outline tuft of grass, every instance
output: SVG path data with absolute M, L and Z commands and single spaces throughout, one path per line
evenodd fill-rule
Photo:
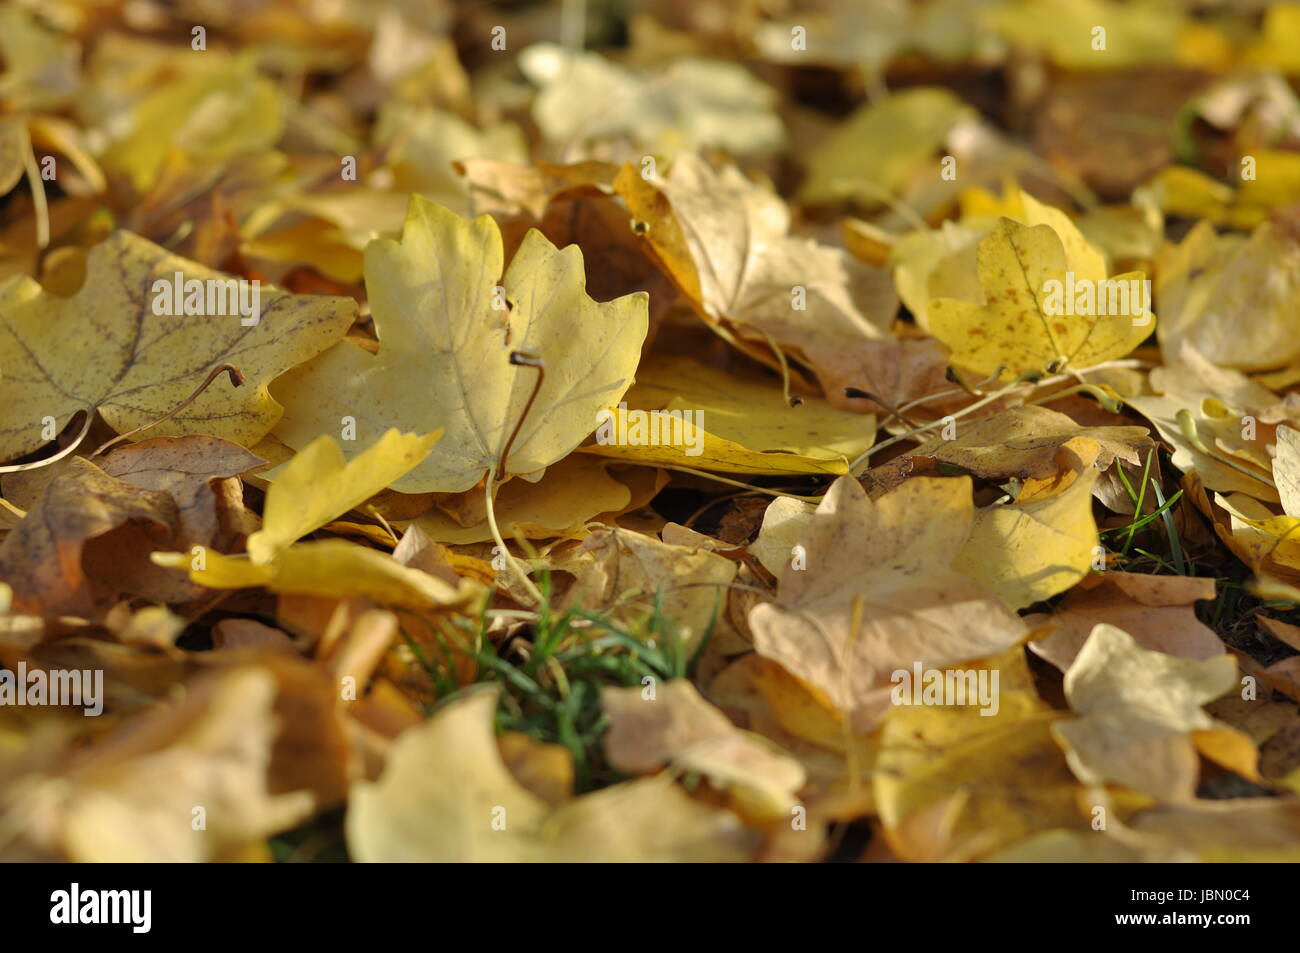
M 608 615 L 575 608 L 555 610 L 550 575 L 542 573 L 543 602 L 537 617 L 521 633 L 495 645 L 488 636 L 490 616 L 486 609 L 475 619 L 456 619 L 461 641 L 477 664 L 480 676 L 476 684 L 491 682 L 501 685 L 501 703 L 496 716 L 497 731 L 519 731 L 538 741 L 563 745 L 573 757 L 576 790 L 581 793 L 620 779 L 604 759 L 601 741 L 608 722 L 599 698 L 604 687 L 633 687 L 688 677 L 712 635 L 717 612 L 696 649 L 689 653 L 676 624 L 663 611 L 663 592 L 658 592 L 644 619 L 628 627 Z M 451 666 L 458 651 L 448 639 L 439 643 L 440 664 L 432 664 L 427 654 L 408 637 L 407 641 L 433 681 L 438 701 L 428 709 L 430 714 L 467 691 L 454 683 Z
M 1154 448 L 1146 457 L 1139 488 L 1135 489 L 1121 466 L 1117 465 L 1116 472 L 1134 508 L 1134 517 L 1127 524 L 1102 530 L 1099 535 L 1104 539 L 1113 535 L 1116 539 L 1121 566 L 1128 571 L 1143 571 L 1151 567 L 1157 573 L 1191 576 L 1199 575 L 1196 564 L 1184 547 L 1173 518 L 1173 508 L 1182 498 L 1183 490 L 1179 489 L 1167 498 L 1158 480 L 1152 477 L 1151 470 L 1155 452 Z M 1158 504 L 1148 513 L 1143 512 L 1147 499 L 1148 487 Z M 1140 538 L 1145 546 L 1134 545 Z
M 1185 546 L 1175 523 L 1173 507 L 1182 499 L 1181 488 L 1166 497 L 1164 489 L 1152 474 L 1153 452 L 1147 455 L 1140 485 L 1135 488 L 1121 467 L 1117 473 L 1134 507 L 1134 517 L 1126 524 L 1101 530 L 1100 536 L 1110 544 L 1119 568 L 1129 571 L 1213 578 L 1215 583 L 1215 599 L 1195 605 L 1198 618 L 1217 633 L 1227 645 L 1240 650 L 1266 665 L 1288 656 L 1292 651 L 1258 627 L 1255 620 L 1260 610 L 1300 625 L 1300 608 L 1290 603 L 1266 602 L 1255 597 L 1246 588 L 1252 572 L 1236 559 L 1223 563 L 1212 554 L 1201 553 L 1201 566 L 1196 555 Z M 1148 513 L 1142 513 L 1150 493 L 1157 505 Z M 1220 572 L 1206 571 L 1210 565 L 1222 565 Z

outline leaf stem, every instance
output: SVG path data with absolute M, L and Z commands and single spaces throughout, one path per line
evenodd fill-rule
M 488 472 L 485 482 L 485 493 L 486 515 L 490 531 L 500 553 L 514 572 L 529 595 L 540 605 L 544 603 L 544 599 L 540 591 L 528 576 L 522 565 L 510 551 L 498 527 L 494 508 L 493 491 L 496 474 L 495 464 Z
M 709 472 L 688 467 L 657 463 L 656 467 L 682 472 L 753 492 L 778 498 L 783 497 L 790 497 L 815 504 L 821 502 L 822 496 L 808 496 L 778 491 L 763 487 L 756 486 L 718 476 Z
M 1035 372 L 1025 372 L 1005 386 L 994 392 L 982 396 L 980 400 L 948 416 L 955 419 L 970 413 L 1015 390 L 1027 385 L 1034 388 L 1072 379 L 1083 380 L 1079 375 L 1097 370 L 1139 366 L 1146 363 L 1134 360 L 1116 360 L 1071 372 L 1035 380 Z M 900 434 L 874 445 L 853 461 L 849 471 L 857 477 L 867 469 L 866 463 L 875 452 L 942 424 L 948 418 L 940 418 L 929 423 Z M 896 413 L 900 414 L 914 407 L 943 397 L 956 396 L 962 393 L 980 394 L 978 390 L 971 390 L 963 387 L 920 397 L 899 406 Z M 1098 388 L 1085 382 L 1069 390 L 1049 395 L 1044 401 L 1052 400 L 1070 393 L 1085 391 L 1091 393 L 1108 409 L 1115 400 Z M 975 387 L 981 387 L 986 382 L 981 382 Z
M 509 361 L 513 365 L 534 368 L 538 373 L 533 389 L 509 437 L 504 444 L 498 460 L 488 471 L 485 481 L 485 506 L 487 519 L 491 533 L 500 553 L 518 577 L 528 594 L 540 605 L 546 603 L 543 595 L 526 573 L 522 565 L 510 551 L 498 527 L 495 515 L 493 489 L 498 472 L 505 476 L 508 456 L 515 440 L 543 385 L 545 374 L 545 365 L 540 356 L 533 352 L 522 349 L 510 352 Z
M 1026 383 L 1024 374 L 1000 388 L 986 395 L 981 399 L 954 413 L 922 425 L 877 443 L 858 456 L 850 466 L 850 473 L 856 477 L 860 476 L 868 467 L 870 457 L 878 451 L 942 425 L 947 421 L 965 416 L 997 400 Z
M 796 398 L 791 396 L 790 375 L 789 366 L 785 355 L 781 348 L 772 335 L 762 328 L 754 327 L 763 336 L 776 358 L 779 364 L 783 387 L 783 398 L 787 406 L 794 407 L 802 403 L 802 398 Z
M 1120 402 L 1108 394 L 1099 386 L 1085 382 L 1032 400 L 1026 401 L 1026 405 L 1040 405 L 1052 402 L 1077 393 L 1088 393 L 1096 399 L 1103 409 L 1111 413 L 1119 413 L 1121 406 Z
M 39 460 L 26 463 L 0 467 L 0 473 L 13 473 L 39 469 L 52 464 L 72 454 L 80 445 L 88 434 L 95 415 L 93 410 L 87 409 L 80 412 L 85 415 L 81 429 L 75 439 L 66 447 L 49 457 Z
M 1208 448 L 1199 435 L 1196 423 L 1190 410 L 1185 408 L 1177 411 L 1175 418 L 1183 436 L 1194 449 L 1217 462 L 1233 469 L 1271 487 L 1276 488 L 1276 483 L 1268 476 L 1252 470 Z
M 50 224 L 47 198 L 42 178 L 35 158 L 35 147 L 31 139 L 30 130 L 24 128 L 28 148 L 23 157 L 24 170 L 32 196 L 36 223 L 38 248 L 43 250 L 48 247 L 50 240 Z
M 509 363 L 516 366 L 532 367 L 538 371 L 534 387 L 515 425 L 498 458 L 499 473 L 504 476 L 507 472 L 507 463 L 509 452 L 543 385 L 545 376 L 545 363 L 536 353 L 525 350 L 511 351 Z
M 228 373 L 233 387 L 237 387 L 243 385 L 244 377 L 238 369 L 229 363 L 215 366 L 205 379 L 188 398 L 160 418 L 119 435 L 103 444 L 90 455 L 92 459 L 116 444 L 129 439 L 172 418 L 198 398 L 213 382 L 221 373 Z

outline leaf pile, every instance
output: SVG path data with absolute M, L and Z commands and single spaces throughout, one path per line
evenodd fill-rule
M 1105 0 L 585 4 L 0 2 L 0 859 L 13 860 L 1297 861 L 1300 857 L 1300 21 L 1297 7 Z

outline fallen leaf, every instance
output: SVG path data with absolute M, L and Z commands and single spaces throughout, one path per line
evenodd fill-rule
M 1011 407 L 987 419 L 958 424 L 954 438 L 935 437 L 923 443 L 910 453 L 919 457 L 930 457 L 960 467 L 976 477 L 999 482 L 1012 478 L 1020 480 L 1041 480 L 1056 475 L 1062 468 L 1058 452 L 1069 442 L 1081 436 L 1097 443 L 1099 450 L 1095 462 L 1096 469 L 1106 469 L 1117 458 L 1131 464 L 1140 464 L 1154 445 L 1144 427 L 1081 427 L 1066 415 L 1040 406 Z
M 143 489 L 168 493 L 177 504 L 176 541 L 187 548 L 190 543 L 211 544 L 220 527 L 214 482 L 235 477 L 266 462 L 239 445 L 202 435 L 148 439 L 138 443 L 119 447 L 103 458 L 102 469 L 106 474 Z
M 344 334 L 354 315 L 354 305 L 341 299 L 294 295 L 268 288 L 259 290 L 260 314 L 256 323 L 247 326 L 240 314 L 159 314 L 154 310 L 156 280 L 172 285 L 177 272 L 186 281 L 232 281 L 128 233 L 118 232 L 90 251 L 85 282 L 73 298 L 54 298 L 29 277 L 15 277 L 0 286 L 0 401 L 7 409 L 8 426 L 0 427 L 0 457 L 13 458 L 43 446 L 47 418 L 60 430 L 77 411 L 97 412 L 119 433 L 157 421 L 187 400 L 215 367 L 228 362 L 236 365 L 246 381 L 239 389 L 219 380 L 153 432 L 156 436 L 202 433 L 250 446 L 271 430 L 281 411 L 266 389 L 269 382 L 287 369 L 319 353 Z M 71 335 L 61 328 L 90 324 L 96 333 Z
M 997 653 L 1021 641 L 1027 634 L 1018 619 L 979 585 L 947 567 L 968 537 L 973 517 L 969 480 L 917 478 L 872 502 L 853 478 L 838 479 L 816 510 L 807 533 L 800 537 L 807 561 L 781 568 L 777 602 L 757 605 L 749 615 L 757 650 L 821 691 L 851 719 L 856 732 L 874 729 L 890 707 L 891 675 L 898 670 L 911 672 L 915 662 L 926 668 L 939 668 Z
M 283 105 L 273 81 L 259 74 L 251 57 L 228 57 L 214 51 L 210 56 L 178 58 L 172 65 L 181 67 L 179 76 L 171 76 L 133 106 L 118 127 L 125 127 L 104 156 L 105 166 L 128 175 L 137 192 L 145 192 L 154 181 L 171 147 L 208 161 L 221 161 L 240 153 L 267 149 L 279 138 L 283 125 Z
M 85 542 L 133 522 L 142 524 L 158 546 L 166 545 L 174 531 L 177 518 L 176 502 L 165 492 L 142 489 L 107 475 L 93 464 L 73 456 L 63 474 L 52 479 L 38 503 L 0 545 L 0 578 L 15 588 L 14 605 L 20 609 L 51 615 L 93 616 L 96 596 L 81 562 Z
M 816 459 L 852 459 L 872 444 L 875 433 L 875 417 L 838 409 L 819 397 L 798 397 L 798 406 L 792 406 L 784 400 L 777 381 L 755 374 L 726 373 L 686 357 L 662 357 L 643 360 L 637 371 L 637 382 L 625 397 L 630 409 L 694 411 L 694 418 L 712 435 L 755 451 L 795 454 Z
M 1128 354 L 1155 329 L 1140 271 L 1107 278 L 1100 254 L 1086 255 L 1064 244 L 1061 233 L 1047 223 L 1028 227 L 1005 217 L 978 245 L 978 269 L 988 303 L 980 304 L 944 298 L 931 301 L 927 307 L 931 332 L 953 350 L 953 363 L 985 377 L 1000 372 L 1005 380 L 1024 372 L 1087 368 Z M 1068 299 L 1073 288 L 1088 289 L 1095 302 L 1078 314 L 1072 313 L 1079 298 Z
M 580 447 L 580 452 L 612 460 L 673 468 L 686 468 L 759 475 L 802 474 L 842 474 L 848 472 L 848 463 L 843 456 L 821 452 L 813 456 L 773 449 L 769 450 L 756 449 L 715 435 L 698 423 L 698 418 L 685 418 L 683 411 L 669 417 L 670 411 L 649 411 L 616 407 L 606 409 L 600 419 L 596 442 Z M 774 434 L 780 432 L 779 424 L 764 426 L 732 421 L 730 431 L 752 443 L 772 442 Z
M 683 651 L 689 657 L 725 608 L 727 591 L 736 574 L 735 562 L 703 549 L 670 545 L 636 532 L 617 529 L 597 529 L 583 541 L 574 570 L 577 576 L 575 587 L 582 606 L 607 611 L 611 618 L 630 624 L 640 621 L 652 613 L 661 592 L 662 613 L 673 622 Z
M 884 337 L 881 326 L 891 320 L 898 303 L 884 273 L 863 267 L 839 249 L 789 235 L 790 213 L 774 193 L 747 180 L 734 166 L 716 171 L 696 155 L 684 154 L 677 158 L 667 177 L 654 183 L 670 204 L 673 224 L 666 226 L 662 218 L 669 210 L 644 208 L 636 199 L 643 191 L 620 190 L 636 215 L 660 215 L 650 222 L 647 239 L 660 254 L 676 283 L 689 295 L 698 285 L 700 297 L 692 303 L 717 332 L 756 358 L 778 369 L 769 341 L 806 356 L 810 349 L 841 349 Z M 823 385 L 828 401 L 845 407 L 843 395 Z M 689 253 L 689 261 L 682 254 L 682 244 Z
M 504 539 L 512 539 L 517 531 L 530 539 L 585 536 L 585 525 L 600 514 L 624 509 L 632 502 L 632 495 L 627 485 L 611 475 L 605 462 L 584 456 L 572 455 L 550 467 L 539 481 L 533 483 L 520 479 L 513 479 L 501 486 L 496 494 L 494 506 L 498 524 Z M 486 519 L 483 494 L 470 490 L 455 500 L 468 506 L 465 513 L 440 501 L 414 521 L 431 539 L 451 545 L 490 541 L 494 537 Z
M 1099 543 L 1096 523 L 1092 514 L 1092 491 L 1098 471 L 1087 466 L 1067 488 L 1056 495 L 1027 502 L 997 503 L 977 510 L 968 540 L 952 562 L 953 568 L 980 583 L 1014 609 L 1021 609 L 1066 590 L 1085 576 L 1094 562 Z
M 998 710 L 992 717 L 973 707 L 902 706 L 893 711 L 885 724 L 874 779 L 875 796 L 888 843 L 903 860 L 973 859 L 1048 829 L 1087 829 L 1077 798 L 1080 789 L 1051 735 L 1062 716 L 1027 692 L 1004 692 Z M 939 839 L 929 835 L 912 820 L 935 807 L 952 811 Z
M 316 800 L 308 790 L 271 791 L 269 773 L 278 726 L 274 711 L 278 683 L 273 675 L 252 666 L 214 673 L 193 685 L 184 702 L 154 711 L 69 767 L 63 777 L 27 792 L 30 798 L 44 790 L 49 842 L 77 862 L 122 862 L 166 858 L 173 862 L 232 858 L 253 842 L 293 826 L 309 814 Z M 40 836 L 43 825 L 38 823 L 28 834 Z M 31 810 L 20 804 L 10 806 L 11 811 Z M 201 818 L 205 828 L 192 826 Z
M 1019 48 L 1043 53 L 1062 67 L 1077 69 L 1118 69 L 1176 61 L 1178 48 L 1176 41 L 1185 21 L 1178 8 L 1140 5 L 1135 7 L 1110 0 L 1070 0 L 1053 6 L 1048 17 L 1028 0 L 1013 0 L 995 5 L 983 13 L 982 23 Z M 1093 25 L 1106 23 L 1115 39 L 1100 50 L 1091 41 Z
M 815 504 L 786 497 L 780 497 L 771 502 L 764 511 L 762 524 L 757 539 L 748 547 L 764 567 L 775 576 L 779 576 L 786 565 L 799 556 L 797 547 L 802 536 L 807 532 L 817 508 Z
M 208 588 L 231 589 L 262 587 L 281 593 L 318 595 L 339 598 L 358 596 L 369 597 L 378 602 L 417 608 L 431 608 L 464 605 L 478 591 L 472 586 L 455 587 L 427 573 L 403 566 L 387 554 L 339 539 L 295 544 L 267 563 L 258 563 L 246 558 L 206 551 L 200 559 L 187 553 L 154 552 L 151 558 L 156 565 L 188 571 L 189 580 Z
M 386 154 L 385 167 L 392 171 L 392 185 L 399 193 L 418 192 L 442 205 L 466 212 L 467 183 L 454 172 L 453 163 L 465 159 L 527 160 L 527 145 L 523 131 L 514 123 L 499 123 L 480 130 L 453 113 L 424 105 L 418 106 L 402 102 L 391 102 L 382 109 L 377 117 L 373 135 L 377 142 L 394 144 Z
M 844 399 L 835 401 L 835 406 L 859 405 L 874 414 L 886 425 L 897 422 L 896 411 L 915 402 L 953 390 L 947 376 L 948 358 L 947 350 L 937 339 L 914 339 L 866 342 L 851 350 L 810 348 L 807 352 L 828 392 L 842 394 Z M 908 415 L 929 419 L 951 406 L 952 394 L 948 399 L 926 400 L 920 405 L 907 411 Z M 867 399 L 846 394 L 847 387 L 870 395 Z
M 624 774 L 648 774 L 671 763 L 676 769 L 700 773 L 718 787 L 734 790 L 742 805 L 767 820 L 789 817 L 805 773 L 798 763 L 769 744 L 736 728 L 722 713 L 705 701 L 687 680 L 673 680 L 657 687 L 648 698 L 643 687 L 607 688 L 602 693 L 602 705 L 611 722 L 603 743 L 611 765 Z
M 572 798 L 574 782 L 573 758 L 569 749 L 561 745 L 539 742 L 523 732 L 506 732 L 497 737 L 498 747 L 503 761 L 513 776 L 528 790 L 553 807 L 557 807 Z
M 1086 785 L 1119 784 L 1168 802 L 1187 802 L 1194 797 L 1198 770 L 1194 732 L 1224 730 L 1200 707 L 1231 690 L 1237 683 L 1237 667 L 1231 656 L 1225 654 L 1206 659 L 1179 658 L 1140 648 L 1131 636 L 1110 624 L 1097 624 L 1065 675 L 1065 693 L 1078 718 L 1059 722 L 1052 729 L 1074 772 Z
M 824 203 L 851 200 L 870 208 L 898 190 L 917 167 L 931 159 L 942 146 L 955 123 L 971 114 L 970 107 L 945 89 L 920 87 L 897 92 L 881 101 L 865 104 L 808 155 L 808 174 L 800 193 L 807 202 Z
M 1162 346 L 1175 353 L 1184 339 L 1200 354 L 1213 355 L 1218 366 L 1248 371 L 1275 368 L 1295 363 L 1300 357 L 1299 328 L 1290 306 L 1300 292 L 1300 242 L 1295 234 L 1277 224 L 1263 223 L 1247 238 L 1232 234 L 1219 238 L 1210 224 L 1202 222 L 1177 246 L 1166 246 L 1155 263 L 1160 277 L 1155 290 L 1162 318 L 1159 330 Z
M 1207 863 L 1272 862 L 1296 862 L 1300 857 L 1300 799 L 1293 797 L 1279 798 L 1243 798 L 1224 801 L 1195 801 L 1189 804 L 1164 805 L 1142 814 L 1134 820 L 1132 829 L 1160 844 L 1176 846 Z
M 380 240 L 367 247 L 366 272 L 381 350 L 377 355 L 346 341 L 281 378 L 275 390 L 287 409 L 276 434 L 292 447 L 302 448 L 323 433 L 334 432 L 343 416 L 353 418 L 358 435 L 379 434 L 396 423 L 418 432 L 445 431 L 435 451 L 392 486 L 404 492 L 460 492 L 471 488 L 495 467 L 515 426 L 520 428 L 503 468 L 506 473 L 532 473 L 560 460 L 596 428 L 598 411 L 619 399 L 630 384 L 647 324 L 645 295 L 631 295 L 603 305 L 592 301 L 583 292 L 581 254 L 575 247 L 559 252 L 537 232 L 526 237 L 503 279 L 500 231 L 487 216 L 469 222 L 417 195 L 412 197 L 401 243 Z M 537 383 L 536 370 L 510 365 L 510 352 L 529 349 L 544 360 L 547 374 L 525 421 L 520 419 Z
M 497 691 L 480 689 L 449 705 L 432 719 L 403 733 L 394 747 L 383 775 L 376 783 L 361 783 L 352 796 L 346 823 L 349 851 L 359 861 L 474 861 L 485 862 L 602 861 L 736 861 L 745 859 L 756 845 L 732 814 L 691 801 L 671 780 L 663 776 L 619 785 L 575 799 L 555 810 L 512 778 L 493 742 L 492 716 L 498 701 Z
M 254 563 L 266 564 L 298 539 L 358 506 L 422 463 L 439 439 L 439 432 L 424 435 L 404 434 L 390 428 L 365 449 L 348 460 L 338 444 L 328 435 L 323 435 L 306 447 L 275 473 L 266 497 L 262 529 L 248 538 L 247 549 Z
M 1056 605 L 1052 613 L 1025 617 L 1028 624 L 1051 624 L 1056 627 L 1045 639 L 1029 642 L 1029 649 L 1064 672 L 1069 669 L 1095 626 L 1105 622 L 1130 634 L 1141 648 L 1183 658 L 1208 659 L 1225 653 L 1226 648 L 1216 633 L 1197 619 L 1193 606 L 1195 602 L 1215 599 L 1215 584 L 1213 579 L 1138 574 L 1109 570 L 1104 573 L 1087 576 Z
M 1222 428 L 1215 424 L 1229 424 L 1237 437 L 1229 449 L 1240 450 L 1246 443 L 1242 437 L 1243 417 L 1276 404 L 1276 397 L 1270 390 L 1235 371 L 1218 367 L 1197 351 L 1189 342 L 1182 341 L 1177 351 L 1166 355 L 1166 366 L 1154 368 L 1149 378 L 1156 395 L 1127 396 L 1126 401 L 1157 427 L 1161 437 L 1175 448 L 1171 463 L 1183 471 L 1195 470 L 1206 490 L 1246 493 L 1258 500 L 1277 502 L 1277 490 L 1267 482 L 1268 474 L 1244 460 L 1233 460 L 1233 467 L 1212 452 L 1224 449 Z M 1187 420 L 1196 442 L 1184 433 L 1183 420 Z
M 521 53 L 519 64 L 525 75 L 542 88 L 533 105 L 533 114 L 546 139 L 572 147 L 626 138 L 657 153 L 713 147 L 736 153 L 769 151 L 781 142 L 784 132 L 779 118 L 773 113 L 774 92 L 737 64 L 702 58 L 681 58 L 670 64 L 663 75 L 650 80 L 590 52 L 569 50 L 551 42 L 530 46 Z
M 7 194 L 22 179 L 31 149 L 30 141 L 26 123 L 20 118 L 12 117 L 0 122 L 0 196 Z

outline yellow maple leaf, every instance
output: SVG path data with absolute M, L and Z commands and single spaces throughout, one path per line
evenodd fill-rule
M 130 232 L 118 232 L 90 250 L 84 283 L 74 297 L 58 298 L 24 275 L 0 284 L 0 405 L 6 409 L 6 423 L 0 427 L 0 458 L 11 459 L 49 442 L 48 417 L 60 428 L 78 411 L 97 412 L 120 433 L 159 420 L 190 397 L 215 366 L 228 362 L 238 367 L 246 382 L 236 389 L 219 380 L 180 412 L 151 431 L 151 436 L 205 433 L 247 446 L 264 437 L 279 417 L 280 408 L 267 391 L 267 383 L 287 369 L 321 352 L 344 334 L 356 314 L 352 299 L 291 294 L 277 289 L 241 284 L 238 294 L 250 302 L 256 290 L 259 314 L 248 316 L 230 306 L 233 279 L 176 256 Z M 186 313 L 192 282 L 203 282 L 205 311 L 215 283 L 223 284 L 222 313 Z M 163 292 L 158 283 L 185 288 L 185 300 L 159 303 Z
M 952 363 L 987 377 L 1001 369 L 1004 380 L 1025 372 L 1056 371 L 1068 366 L 1077 370 L 1127 355 L 1155 329 L 1144 277 L 1140 271 L 1106 278 L 1100 254 L 1069 256 L 1061 236 L 1049 225 L 1026 226 L 1006 217 L 978 244 L 978 267 L 986 304 L 940 298 L 928 303 L 930 331 L 953 350 Z
M 597 413 L 619 399 L 630 385 L 648 325 L 647 295 L 640 292 L 601 304 L 586 296 L 581 252 L 574 245 L 559 251 L 535 229 L 529 232 L 502 278 L 503 253 L 500 229 L 488 215 L 468 221 L 416 194 L 410 204 L 401 242 L 380 239 L 367 246 L 365 272 L 379 343 L 378 354 L 347 341 L 277 380 L 275 393 L 287 409 L 276 433 L 290 447 L 303 448 L 323 433 L 335 432 L 342 417 L 354 417 L 358 434 L 378 434 L 395 424 L 423 434 L 443 427 L 444 435 L 433 452 L 393 485 L 402 492 L 461 492 L 478 484 L 497 464 L 513 429 L 524 418 L 503 468 L 509 473 L 533 473 L 563 458 L 597 427 Z M 535 369 L 511 365 L 511 352 L 531 349 L 545 364 L 544 383 L 529 407 L 537 378 Z

